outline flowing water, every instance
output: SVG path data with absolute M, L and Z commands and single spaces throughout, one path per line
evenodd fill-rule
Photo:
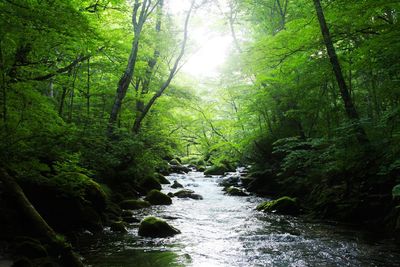
M 141 267 L 146 266 L 157 267 L 176 266 L 211 267 L 280 266 L 400 266 L 400 251 L 392 241 L 376 241 L 369 233 L 328 224 L 311 223 L 299 218 L 259 212 L 253 208 L 266 199 L 253 196 L 244 197 L 226 196 L 218 184 L 220 177 L 206 178 L 201 172 L 191 172 L 185 175 L 175 174 L 167 177 L 171 182 L 177 180 L 186 187 L 203 196 L 204 200 L 183 199 L 173 198 L 173 204 L 169 206 L 156 206 L 134 212 L 137 218 L 153 215 L 163 218 L 183 233 L 173 237 L 156 239 L 139 237 L 137 233 L 138 224 L 131 225 L 128 234 L 120 234 L 107 231 L 100 236 L 93 236 L 80 245 L 80 253 L 85 256 L 86 265 L 97 267 Z M 163 189 L 164 192 L 177 192 L 167 184 Z

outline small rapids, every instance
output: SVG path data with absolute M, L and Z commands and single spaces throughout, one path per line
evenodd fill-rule
M 167 177 L 172 182 L 176 180 L 187 188 L 203 196 L 203 200 L 173 198 L 173 204 L 169 206 L 152 206 L 151 208 L 135 211 L 135 217 L 140 218 L 150 215 L 154 215 L 163 218 L 183 233 L 173 237 L 155 239 L 139 237 L 137 233 L 138 224 L 132 224 L 127 235 L 106 231 L 100 235 L 81 238 L 79 248 L 88 266 L 99 267 L 145 267 L 186 266 L 201 267 L 290 266 L 400 266 L 400 251 L 392 241 L 378 241 L 365 232 L 333 225 L 308 222 L 300 218 L 257 212 L 254 207 L 266 199 L 253 196 L 241 197 L 225 195 L 218 183 L 223 178 L 216 176 L 210 178 L 199 172 L 191 172 L 187 174 L 173 174 Z M 178 190 L 165 185 L 162 192 L 174 192 Z

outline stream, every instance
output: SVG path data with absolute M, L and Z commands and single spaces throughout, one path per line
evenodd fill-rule
M 137 218 L 153 215 L 163 218 L 183 233 L 173 237 L 152 239 L 140 237 L 137 233 L 138 224 L 131 224 L 127 234 L 112 233 L 106 230 L 101 235 L 82 237 L 78 247 L 80 253 L 84 256 L 86 265 L 96 267 L 161 267 L 172 266 L 215 267 L 280 266 L 400 266 L 400 249 L 390 240 L 381 240 L 374 238 L 372 234 L 352 228 L 325 223 L 310 222 L 300 218 L 257 212 L 254 207 L 267 199 L 254 196 L 242 197 L 225 195 L 218 183 L 222 178 L 216 175 L 209 179 L 199 172 L 191 172 L 187 174 L 173 174 L 166 177 L 172 182 L 176 179 L 187 188 L 203 196 L 203 200 L 173 198 L 173 204 L 168 206 L 154 206 L 150 208 L 134 211 Z M 178 191 L 165 184 L 162 189 L 164 193 Z

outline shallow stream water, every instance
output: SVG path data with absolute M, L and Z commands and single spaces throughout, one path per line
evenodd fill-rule
M 203 196 L 203 200 L 173 198 L 173 204 L 169 206 L 156 206 L 134 212 L 137 218 L 153 215 L 163 218 L 183 233 L 173 237 L 156 239 L 138 237 L 138 224 L 131 225 L 128 234 L 120 234 L 107 231 L 100 235 L 81 240 L 80 252 L 85 258 L 85 262 L 88 266 L 99 267 L 164 267 L 168 266 L 219 267 L 272 266 L 400 266 L 400 249 L 390 240 L 376 240 L 370 233 L 331 224 L 310 222 L 294 217 L 258 212 L 253 208 L 266 199 L 253 196 L 244 197 L 226 196 L 217 183 L 223 178 L 215 176 L 209 179 L 199 172 L 191 172 L 187 174 L 174 174 L 167 177 L 171 182 L 177 180 L 186 187 Z M 167 185 L 162 189 L 165 193 L 178 191 Z

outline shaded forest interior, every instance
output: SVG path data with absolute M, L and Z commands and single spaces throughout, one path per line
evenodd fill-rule
M 73 0 L 41 1 L 8 0 L 0 2 L 0 171 L 0 225 L 1 253 L 11 253 L 11 257 L 40 266 L 47 262 L 61 266 L 82 266 L 71 245 L 77 233 L 86 230 L 95 233 L 112 224 L 117 230 L 122 215 L 121 204 L 160 189 L 166 174 L 187 170 L 187 164 L 209 174 L 222 174 L 239 166 L 250 166 L 243 184 L 247 191 L 263 196 L 296 198 L 304 216 L 362 225 L 398 239 L 400 232 L 400 51 L 399 2 L 383 0 L 348 1 L 268 0 L 183 1 L 179 11 L 169 0 Z M 191 37 L 191 30 L 207 20 L 215 21 L 213 33 L 228 34 L 231 41 L 228 56 L 216 75 L 195 77 L 185 71 L 185 65 L 200 46 Z

